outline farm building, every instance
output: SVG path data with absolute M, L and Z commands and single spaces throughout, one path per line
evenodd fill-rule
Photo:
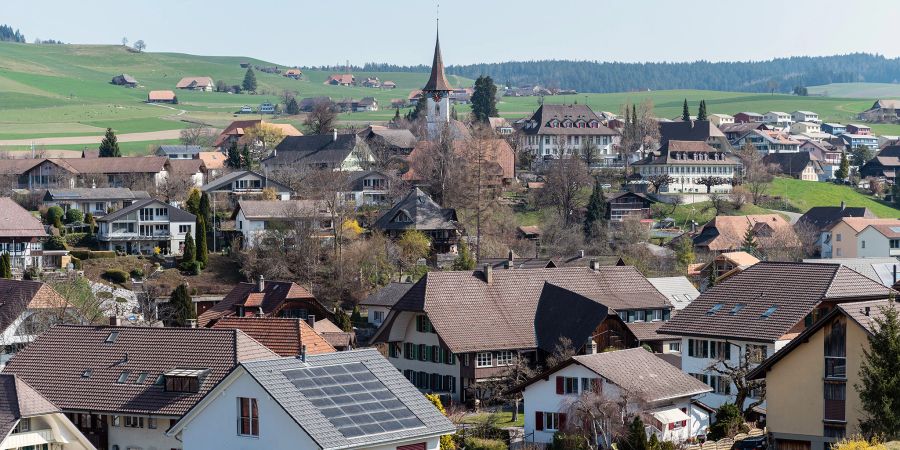
M 210 77 L 184 77 L 176 84 L 176 88 L 180 89 L 204 91 L 212 91 L 214 88 L 214 80 Z
M 900 100 L 877 100 L 871 108 L 859 114 L 859 119 L 871 122 L 894 122 L 898 120 L 898 115 L 897 111 L 900 106 Z
M 154 91 L 149 91 L 147 103 L 170 103 L 175 104 L 178 102 L 177 97 L 173 91 L 167 90 L 158 90 Z
M 136 79 L 129 75 L 123 73 L 112 78 L 111 84 L 133 88 L 137 87 L 138 83 Z

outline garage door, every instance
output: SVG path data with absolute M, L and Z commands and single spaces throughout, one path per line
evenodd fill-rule
M 791 440 L 783 439 L 776 439 L 776 450 L 810 450 L 811 446 L 810 441 Z

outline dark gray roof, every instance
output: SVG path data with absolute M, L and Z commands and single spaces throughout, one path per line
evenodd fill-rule
M 894 279 L 895 271 L 900 272 L 900 261 L 893 257 L 869 257 L 867 258 L 840 258 L 818 259 L 804 259 L 803 263 L 826 264 L 840 264 L 886 286 L 892 286 L 897 283 Z
M 534 330 L 537 347 L 549 354 L 554 352 L 556 346 L 562 337 L 568 338 L 572 343 L 581 343 L 586 342 L 597 328 L 600 321 L 606 318 L 609 309 L 598 299 L 590 298 L 545 281 L 538 300 L 534 320 Z
M 112 222 L 118 220 L 135 211 L 148 206 L 158 207 L 162 206 L 168 208 L 168 214 L 170 222 L 195 222 L 196 216 L 188 212 L 168 204 L 162 201 L 150 198 L 149 199 L 138 201 L 133 204 L 97 219 L 98 222 Z
M 556 267 L 555 263 L 550 258 L 523 258 L 515 257 L 511 259 L 508 257 L 501 257 L 497 258 L 483 258 L 477 261 L 477 266 L 482 268 L 484 264 L 489 264 L 495 269 L 527 269 L 548 268 L 552 268 Z
M 660 143 L 664 145 L 670 140 L 685 141 L 705 141 L 711 138 L 724 138 L 723 132 L 716 127 L 713 123 L 706 121 L 690 120 L 692 121 L 685 121 L 660 122 Z
M 158 149 L 157 153 L 162 153 L 167 156 L 173 154 L 188 154 L 195 155 L 201 151 L 201 147 L 198 145 L 160 145 Z
M 345 161 L 354 149 L 359 145 L 367 146 L 363 140 L 362 143 L 356 134 L 338 134 L 336 140 L 332 134 L 322 135 L 288 136 L 277 145 L 275 153 L 261 162 L 265 166 L 280 166 L 291 165 L 322 166 L 333 167 L 338 166 Z
M 820 231 L 824 230 L 836 222 L 845 217 L 860 217 L 875 218 L 874 214 L 865 207 L 826 206 L 816 206 L 809 209 L 798 221 L 798 223 L 808 223 Z
M 762 161 L 766 165 L 775 165 L 779 167 L 782 173 L 795 177 L 800 176 L 807 166 L 812 163 L 817 174 L 824 172 L 820 163 L 812 158 L 809 152 L 802 151 L 794 153 L 773 153 L 764 156 Z
M 44 197 L 44 201 L 81 200 L 129 200 L 146 199 L 150 198 L 149 194 L 145 191 L 133 191 L 128 188 L 96 188 L 48 189 Z
M 266 176 L 255 171 L 249 170 L 239 170 L 227 174 L 213 180 L 201 187 L 202 191 L 207 192 L 221 190 L 225 190 L 230 191 L 232 182 L 248 175 L 254 175 L 264 180 L 264 187 L 272 188 L 280 192 L 290 192 L 290 188 L 282 184 L 277 182 Z
M 296 357 L 242 363 L 246 370 L 323 450 L 368 447 L 404 439 L 415 439 L 453 433 L 455 426 L 444 416 L 392 365 L 374 349 L 358 350 L 307 356 L 305 362 Z M 354 392 L 341 395 L 329 395 L 327 386 L 351 387 Z M 362 406 L 362 415 L 352 412 Z M 355 406 L 348 409 L 339 406 Z
M 364 301 L 360 302 L 360 305 L 392 307 L 413 285 L 413 283 L 406 283 L 392 282 L 369 295 Z
M 375 228 L 383 230 L 457 230 L 457 218 L 455 209 L 449 208 L 442 208 L 420 189 L 416 186 L 406 197 L 396 204 L 376 221 Z M 412 221 L 400 221 L 396 220 L 403 215 L 407 216 Z

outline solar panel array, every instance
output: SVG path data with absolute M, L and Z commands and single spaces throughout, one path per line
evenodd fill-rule
M 425 424 L 411 411 L 361 362 L 341 365 L 317 367 L 285 371 L 284 375 L 331 423 L 344 436 L 349 438 L 421 427 Z

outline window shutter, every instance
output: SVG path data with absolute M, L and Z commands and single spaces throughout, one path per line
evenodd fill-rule
M 558 416 L 558 420 L 559 422 L 557 428 L 560 430 L 565 430 L 567 414 L 565 413 L 559 413 Z
M 544 429 L 543 417 L 543 413 L 539 411 L 535 411 L 535 430 L 540 431 Z
M 564 394 L 564 377 L 560 376 L 556 376 L 556 393 L 560 395 Z
M 674 430 L 675 428 L 675 423 L 669 423 L 668 425 L 668 429 L 670 430 Z
M 694 351 L 694 340 L 692 339 L 688 339 L 688 356 L 692 357 L 695 356 Z

